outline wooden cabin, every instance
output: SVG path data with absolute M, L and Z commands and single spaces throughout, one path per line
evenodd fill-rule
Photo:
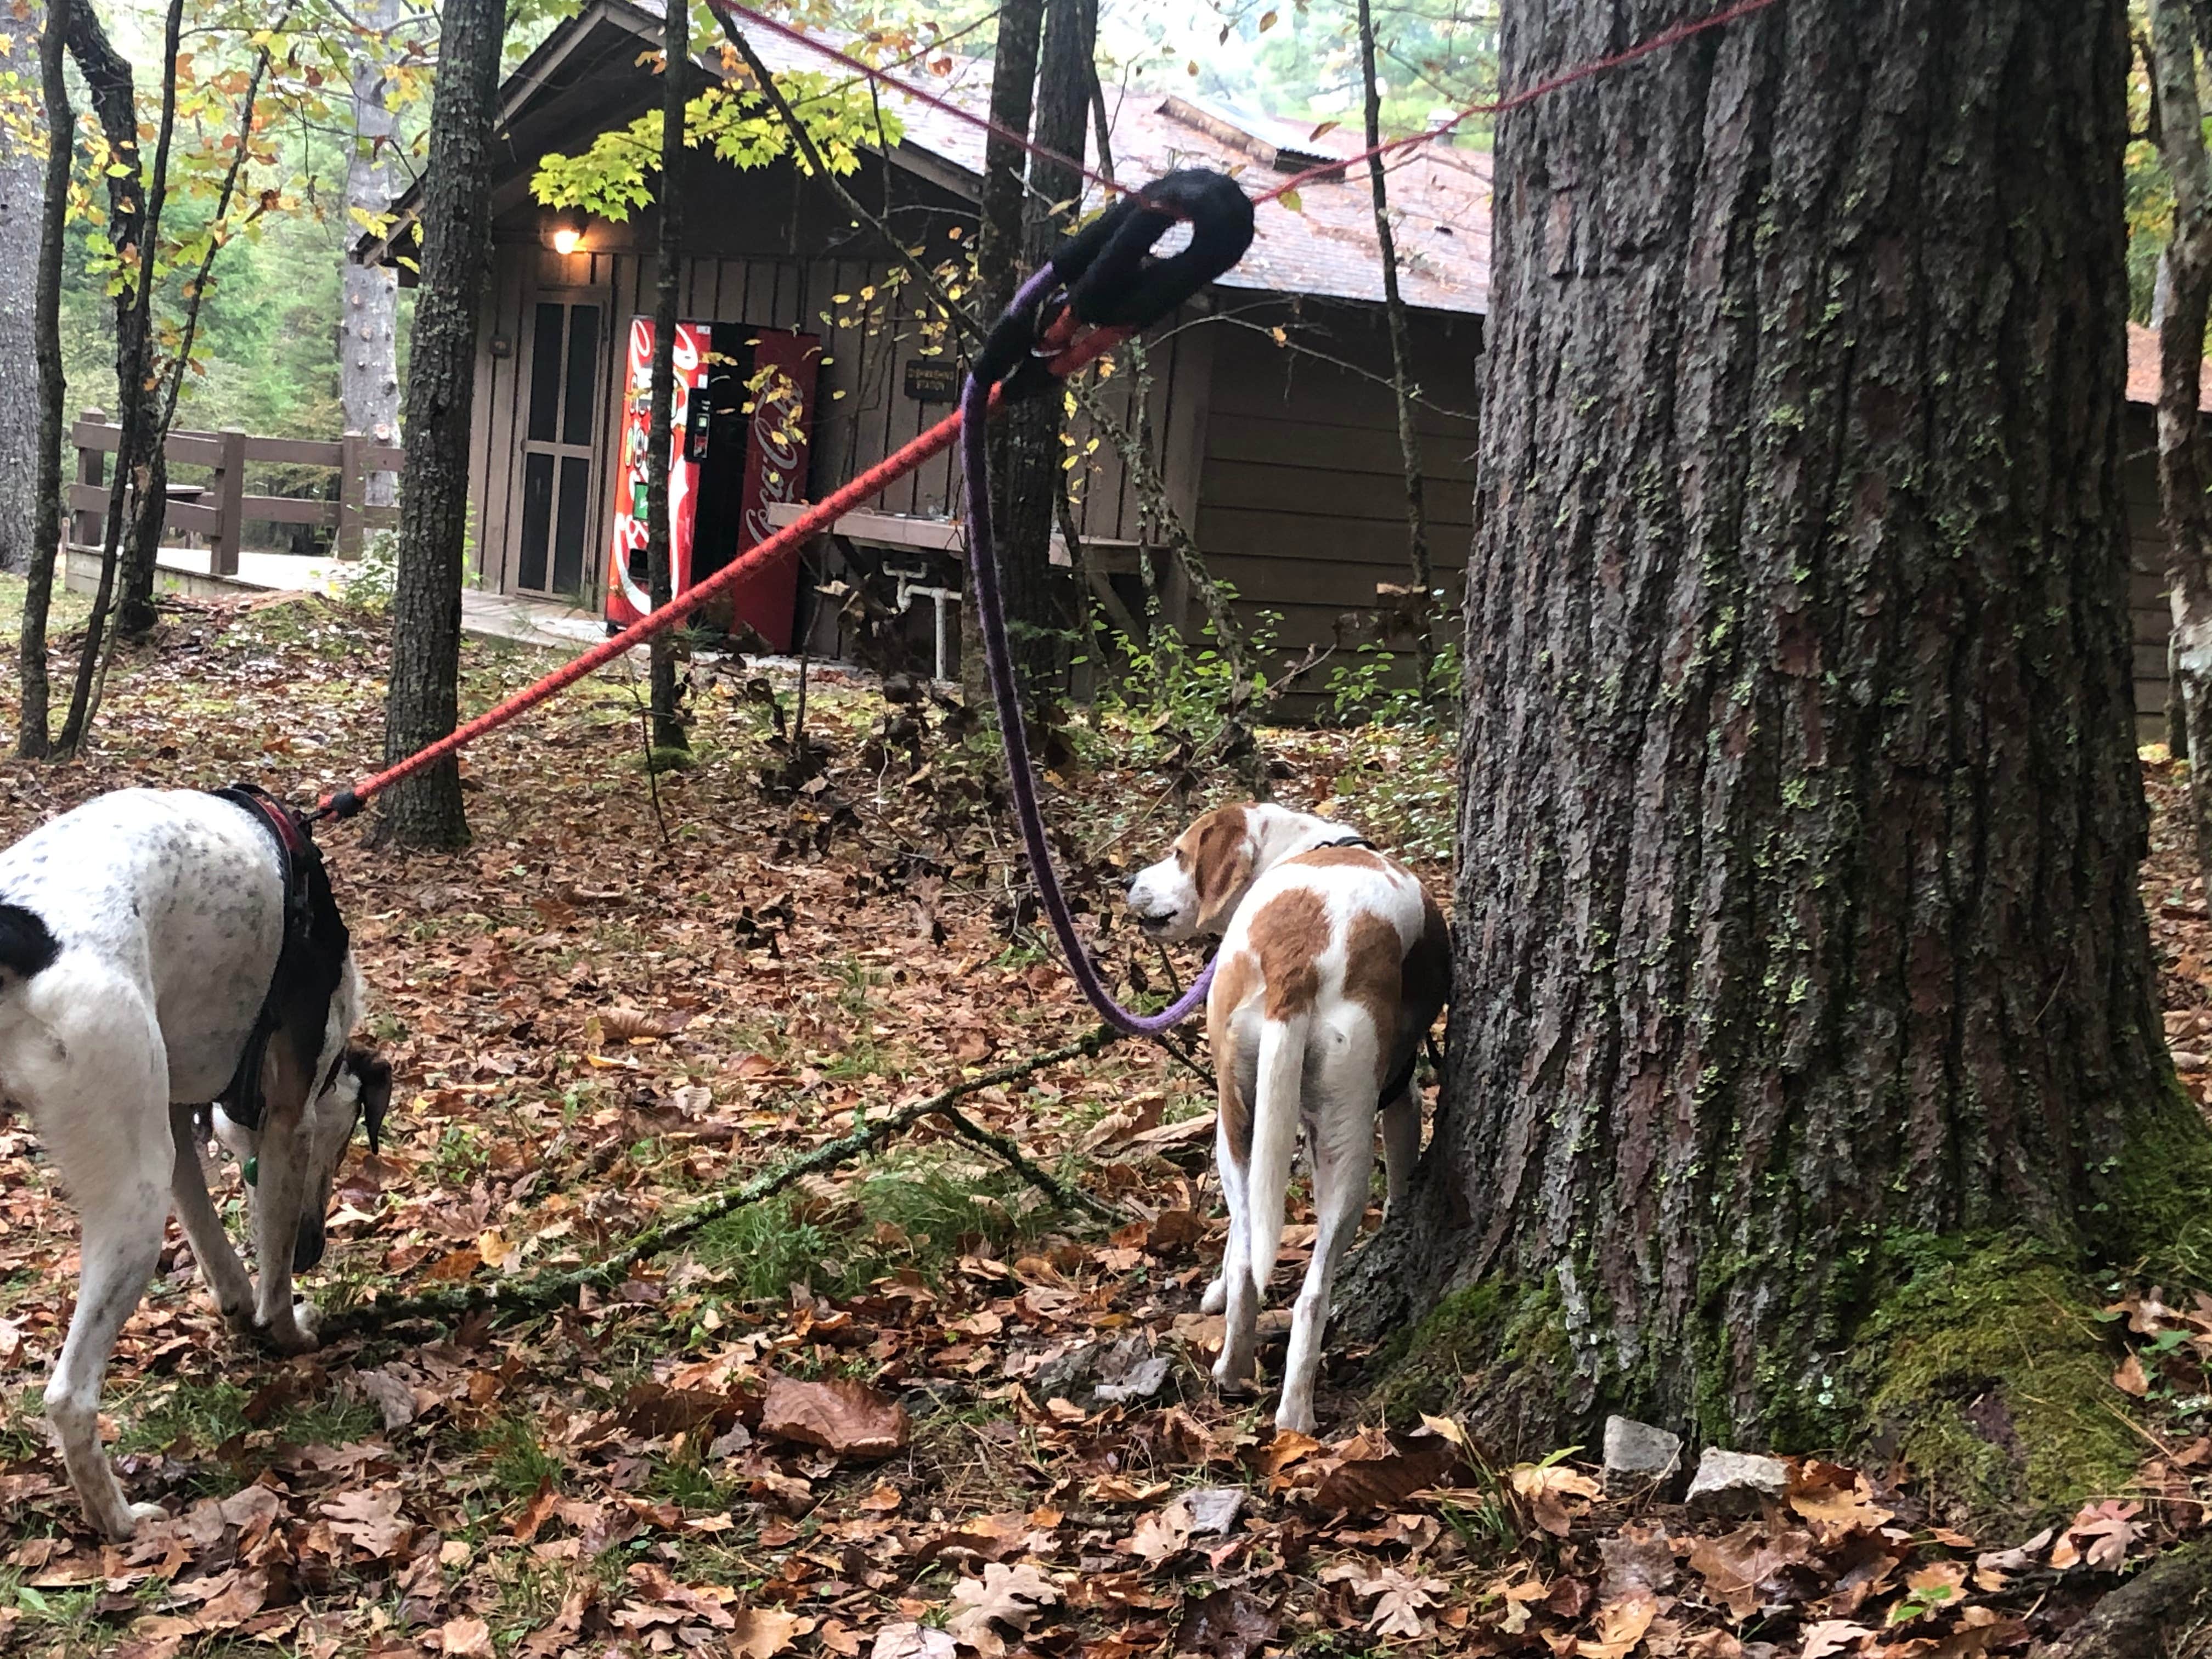
M 1237 269 L 1115 365 L 1099 395 L 1148 453 L 1170 505 L 1216 577 L 1233 584 L 1248 628 L 1272 613 L 1279 656 L 1339 638 L 1347 618 L 1374 614 L 1408 573 L 1403 485 L 1369 188 L 1364 167 L 1302 185 L 1297 209 L 1263 207 L 1256 244 Z M 540 207 L 531 182 L 546 154 L 573 153 L 659 104 L 657 5 L 589 0 L 508 77 L 501 104 L 492 287 L 478 358 L 471 465 L 474 580 L 487 588 L 599 605 L 607 587 L 629 325 L 654 308 L 659 221 L 652 209 L 619 222 Z M 891 248 L 788 160 L 744 172 L 702 153 L 684 183 L 684 319 L 816 336 L 819 353 L 803 497 L 816 500 L 949 412 L 957 380 L 949 343 L 931 332 Z M 1427 145 L 1393 168 L 1390 188 L 1421 399 L 1419 422 L 1435 566 L 1455 602 L 1468 535 L 1489 222 L 1487 156 Z M 838 606 L 809 600 L 830 580 L 877 580 L 881 595 L 959 590 L 961 489 L 950 455 L 936 459 L 809 553 L 796 604 L 811 648 L 835 653 L 849 642 Z M 847 185 L 924 263 L 951 265 L 974 241 L 983 135 L 951 115 L 889 95 L 903 132 L 864 154 Z M 1236 170 L 1257 188 L 1353 150 L 1350 137 L 1151 92 L 1115 94 L 1109 127 L 1115 176 L 1136 181 L 1188 164 Z M 1079 413 L 1069 423 L 1078 549 L 1054 551 L 1139 616 L 1153 599 L 1170 623 L 1188 626 L 1193 608 L 1115 442 Z M 945 75 L 909 66 L 939 95 L 981 110 L 990 66 L 961 59 Z M 754 43 L 778 76 L 830 67 L 797 45 L 763 36 Z M 393 232 L 361 252 L 404 262 L 415 229 L 404 199 Z M 697 65 L 702 84 L 722 64 L 712 51 Z

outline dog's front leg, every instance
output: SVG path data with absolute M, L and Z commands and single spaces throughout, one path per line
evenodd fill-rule
M 191 1105 L 172 1104 L 170 1117 L 175 1158 L 171 1189 L 175 1208 L 206 1285 L 228 1324 L 242 1334 L 252 1331 L 255 1294 L 251 1279 L 230 1240 L 206 1186 L 197 1110 Z
M 255 1252 L 258 1274 L 254 1311 L 255 1331 L 283 1353 L 303 1353 L 319 1346 L 313 1306 L 293 1297 L 294 1254 L 298 1243 L 305 1199 L 308 1130 L 297 1115 L 270 1111 L 258 1143 L 258 1176 L 252 1202 Z

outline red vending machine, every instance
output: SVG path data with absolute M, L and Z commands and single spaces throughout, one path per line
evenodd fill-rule
M 675 380 L 669 484 L 672 588 L 679 594 L 769 536 L 768 507 L 805 494 L 808 439 L 820 345 L 816 336 L 729 323 L 680 322 L 672 353 Z M 647 453 L 650 426 L 653 320 L 635 317 L 629 337 L 605 615 L 610 624 L 624 627 L 648 611 Z M 795 552 L 737 583 L 720 621 L 749 623 L 778 652 L 790 649 L 795 617 L 798 562 Z

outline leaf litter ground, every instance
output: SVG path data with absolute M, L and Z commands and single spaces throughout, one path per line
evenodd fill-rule
M 1203 1374 L 1219 1328 L 1196 1304 L 1219 1250 L 1206 1081 L 1158 1049 L 1129 1042 L 969 1097 L 967 1109 L 1127 1218 L 1116 1226 L 1059 1212 L 1003 1165 L 924 1121 L 880 1154 L 735 1212 L 612 1285 L 533 1317 L 392 1325 L 375 1310 L 441 1287 L 516 1285 L 598 1261 L 652 1222 L 965 1078 L 1072 1042 L 1093 1024 L 1030 925 L 988 760 L 941 702 L 817 672 L 800 742 L 791 676 L 708 666 L 694 672 L 696 764 L 647 783 L 633 686 L 597 682 L 467 757 L 473 847 L 449 858 L 376 853 L 353 826 L 323 835 L 400 1081 L 385 1153 L 348 1164 L 314 1295 L 360 1325 L 314 1356 L 284 1362 L 227 1337 L 173 1231 L 161 1275 L 119 1346 L 106 1403 L 130 1489 L 173 1514 L 123 1549 L 88 1536 L 42 1438 L 37 1393 L 65 1327 L 76 1267 L 73 1221 L 21 1120 L 0 1123 L 0 1650 L 62 1655 L 830 1655 L 895 1659 L 1360 1652 L 1922 1659 L 2018 1652 L 2063 1629 L 2151 1550 L 2197 1528 L 2212 1476 L 2205 1413 L 2212 1304 L 2135 1286 L 2112 1310 L 2115 1408 L 2142 1426 L 2142 1478 L 2031 1539 L 1973 1540 L 1916 1496 L 1906 1472 L 1798 1461 L 1785 1498 L 1740 1521 L 1693 1520 L 1657 1491 L 1608 1493 L 1583 1461 L 1501 1467 L 1444 1417 L 1386 1425 L 1360 1395 L 1359 1353 L 1333 1355 L 1327 1440 L 1273 1433 L 1261 1401 L 1220 1399 Z M 78 766 L 0 770 L 0 836 L 108 787 L 260 780 L 301 799 L 343 781 L 378 752 L 382 643 L 373 620 L 314 600 L 171 608 L 158 652 L 118 662 L 94 756 Z M 1133 993 L 1167 993 L 1176 972 L 1116 925 L 1111 895 L 1202 804 L 1237 788 L 1174 722 L 1081 734 L 1052 779 L 1056 832 L 1090 892 L 1100 952 Z M 1331 807 L 1422 862 L 1441 894 L 1449 745 L 1419 732 L 1267 732 L 1285 799 Z M 2170 821 L 2166 769 L 2151 764 L 2160 835 L 2145 887 L 2166 965 L 2169 1032 L 2191 1086 L 2212 1092 L 2212 927 Z M 464 696 L 477 708 L 543 672 L 541 655 L 471 641 Z M 1301 1210 L 1276 1287 L 1282 1305 L 1312 1238 Z M 227 1165 L 211 1172 L 235 1221 L 241 1190 Z

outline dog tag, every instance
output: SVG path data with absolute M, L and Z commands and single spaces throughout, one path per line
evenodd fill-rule
M 249 1187 L 258 1184 L 258 1156 L 248 1156 L 243 1165 L 243 1179 Z

